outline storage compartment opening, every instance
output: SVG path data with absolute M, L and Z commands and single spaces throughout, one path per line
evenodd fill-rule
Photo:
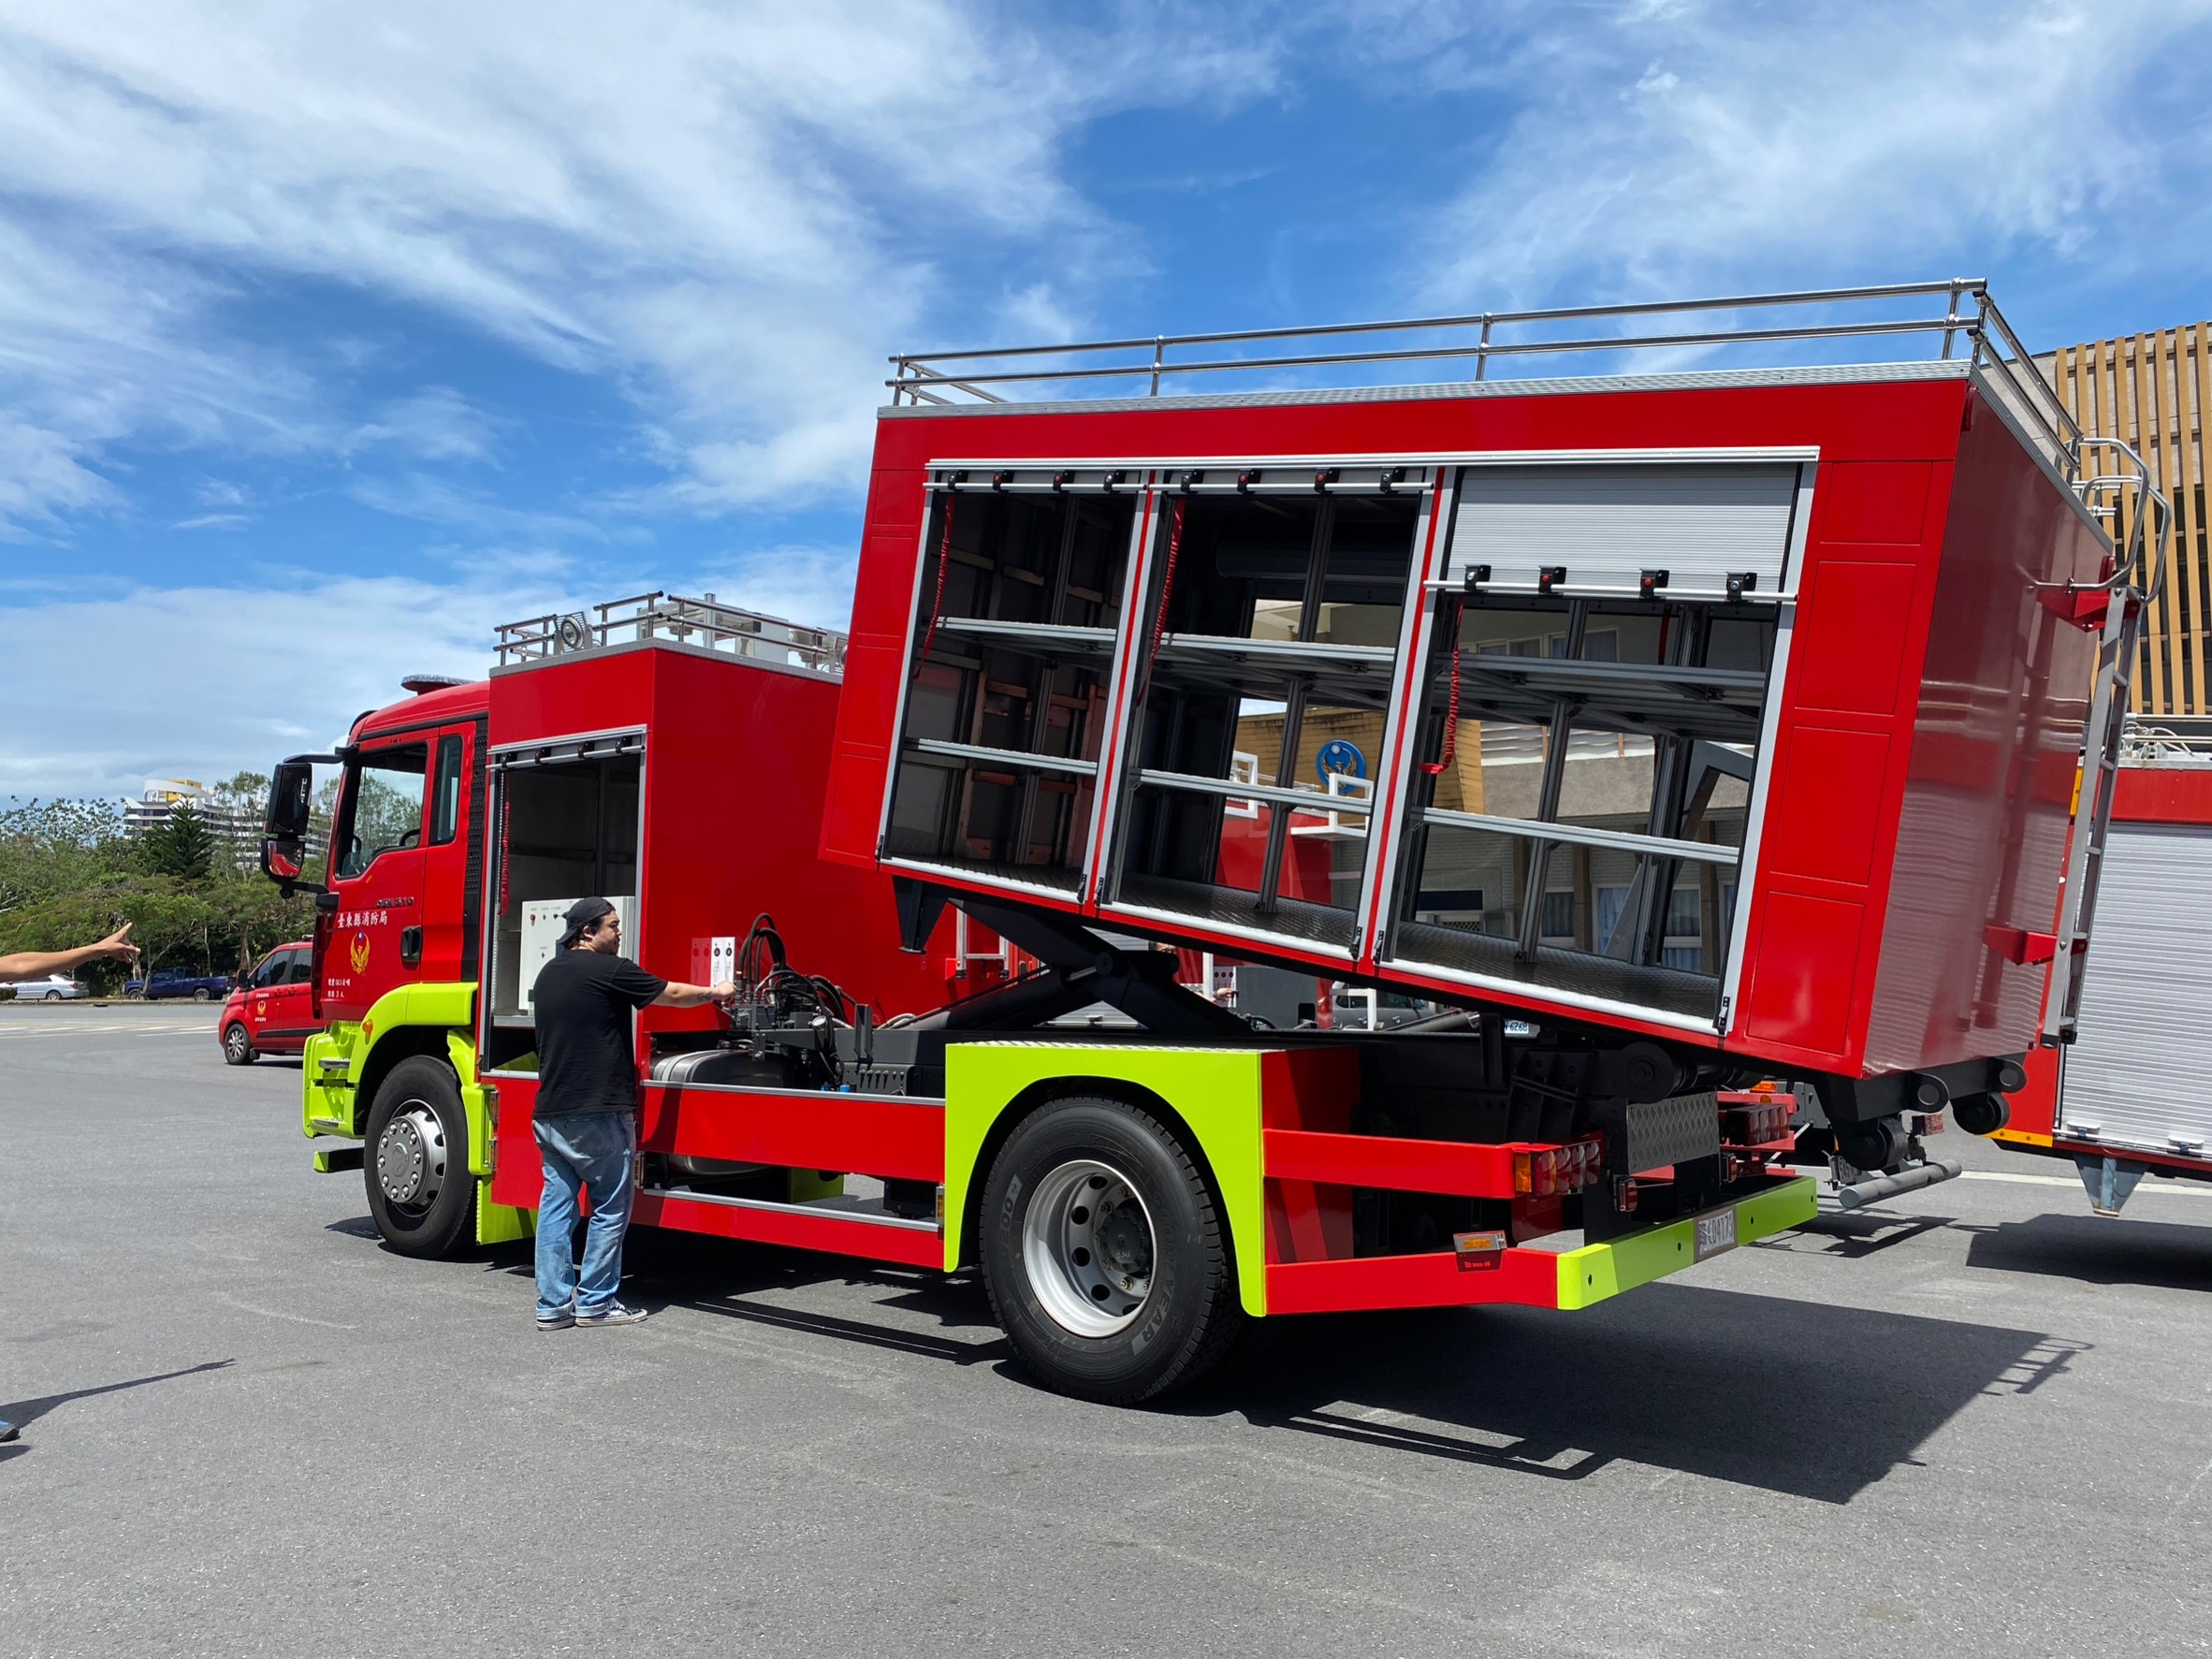
M 1039 493 L 936 492 L 933 502 L 913 632 L 914 654 L 884 847 L 888 855 L 1072 890 L 1080 885 L 1103 735 L 1103 716 L 1137 502 L 1128 493 L 1046 490 Z
M 1442 769 L 1419 773 L 1405 836 L 1392 953 L 1398 960 L 1695 1018 L 1715 1017 L 1738 901 L 1749 802 L 1777 637 L 1776 608 L 1752 604 L 1550 598 L 1445 594 L 1425 681 L 1420 751 Z M 1445 731 L 1457 654 L 1456 725 L 1447 744 Z
M 1350 944 L 1364 868 L 1375 767 L 1380 759 L 1420 502 L 1419 495 L 1198 495 L 1172 502 L 1161 514 L 1158 585 L 1147 608 L 1165 618 L 1137 718 L 1128 809 L 1114 867 L 1116 902 L 1332 947 Z
M 490 1068 L 506 1068 L 534 1049 L 528 992 L 557 943 L 562 910 L 578 897 L 600 895 L 615 901 L 623 922 L 624 953 L 634 958 L 639 948 L 638 885 L 642 753 L 632 751 L 532 764 L 507 764 L 498 770 L 494 861 L 491 874 Z

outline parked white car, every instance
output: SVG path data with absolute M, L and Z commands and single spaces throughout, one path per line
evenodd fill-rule
M 86 997 L 90 994 L 85 984 L 57 972 L 43 979 L 15 982 L 12 987 L 15 999 L 20 1002 L 69 1000 Z

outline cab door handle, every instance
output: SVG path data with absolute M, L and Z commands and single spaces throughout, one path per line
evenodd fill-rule
M 400 952 L 401 966 L 408 968 L 420 967 L 423 945 L 423 928 L 418 925 L 405 928 L 401 931 Z

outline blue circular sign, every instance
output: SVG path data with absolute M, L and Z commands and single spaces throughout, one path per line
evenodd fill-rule
M 1317 770 L 1324 783 L 1332 776 L 1347 775 L 1354 778 L 1366 778 L 1366 764 L 1361 751 L 1351 742 L 1341 738 L 1328 741 L 1319 748 L 1317 757 Z

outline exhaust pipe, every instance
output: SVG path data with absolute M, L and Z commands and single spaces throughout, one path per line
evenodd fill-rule
M 1836 1188 L 1841 1208 L 1849 1211 L 1956 1178 L 1963 1172 L 1963 1164 L 1954 1161 L 1931 1159 L 1919 1165 Z

